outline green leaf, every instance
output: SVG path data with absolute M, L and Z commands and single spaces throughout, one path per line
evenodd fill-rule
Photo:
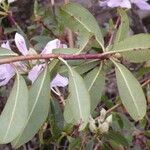
M 58 71 L 60 62 L 58 59 L 53 59 L 49 65 L 50 79 L 52 80 L 56 75 Z
M 1 112 L 0 121 L 0 144 L 3 144 L 8 143 L 14 140 L 19 134 L 22 130 L 26 121 L 28 114 L 28 90 L 25 82 L 23 78 L 23 77 L 18 74 L 15 80 L 14 85 L 11 92 L 6 104 L 2 113 Z
M 71 68 L 65 60 L 61 59 L 60 60 L 68 67 L 69 77 L 69 90 L 70 94 L 67 103 L 67 108 L 70 108 L 66 110 L 72 114 L 72 119 L 65 120 L 67 121 L 66 122 L 76 124 L 80 124 L 80 129 L 78 130 L 83 130 L 87 124 L 89 119 L 90 113 L 90 98 L 89 94 L 82 77 L 72 68 Z
M 89 61 L 88 61 L 81 63 L 78 65 L 71 67 L 74 69 L 81 75 L 87 72 L 92 69 L 99 64 L 99 61 L 91 60 Z M 60 71 L 60 73 L 65 74 L 66 74 L 67 71 L 67 67 L 65 66 L 61 66 Z
M 98 43 L 99 43 L 103 50 L 104 50 L 104 43 L 102 34 L 98 24 L 97 23 L 95 19 L 91 13 L 86 9 L 80 5 L 78 4 L 73 3 L 69 3 L 61 7 L 61 19 L 64 25 L 69 27 L 70 28 L 74 31 L 79 33 L 84 41 L 83 43 L 82 41 L 82 46 L 80 47 L 85 47 L 85 46 L 88 42 L 90 38 L 94 37 Z
M 58 102 L 55 100 L 51 100 L 51 108 L 49 120 L 51 128 L 51 132 L 52 134 L 55 138 L 59 138 L 61 134 L 61 132 L 63 129 L 64 121 L 62 111 L 60 107 Z
M 75 48 L 57 48 L 59 49 L 54 49 L 52 53 L 57 54 L 75 54 L 79 52 L 79 49 Z
M 48 114 L 50 103 L 50 79 L 49 74 L 47 66 L 42 73 L 39 76 L 35 82 L 34 82 L 29 91 L 29 114 L 27 120 L 23 129 L 19 136 L 12 142 L 13 147 L 16 148 L 17 148 L 24 144 L 33 138 L 33 137 L 38 131 L 46 119 Z
M 76 150 L 74 149 L 80 149 L 81 147 L 81 139 L 79 138 L 73 138 L 69 136 L 67 137 L 69 141 L 69 145 L 68 150 L 74 150 L 72 149 Z
M 47 36 L 43 36 L 39 35 L 40 36 L 34 36 L 31 40 L 36 42 L 41 43 L 44 45 L 46 45 L 49 41 L 53 40 L 51 38 Z
M 102 65 L 99 67 L 97 67 L 88 73 L 86 75 L 84 79 L 88 90 L 90 94 L 91 104 L 91 111 L 95 111 L 94 110 L 98 104 L 101 100 L 102 93 L 104 89 L 105 82 L 105 78 L 104 73 L 102 70 Z
M 137 34 L 139 35 L 135 35 L 128 38 L 122 41 L 117 44 L 115 44 L 111 50 L 112 51 L 117 51 L 121 53 L 121 55 L 122 55 L 127 59 L 132 62 L 137 63 L 141 63 L 141 62 L 150 60 L 150 35 L 148 34 Z
M 110 132 L 104 136 L 108 139 L 111 139 L 112 140 L 118 144 L 120 144 L 127 147 L 128 145 L 129 147 L 129 144 L 127 140 L 124 136 L 117 132 L 112 131 L 108 131 Z
M 111 50 L 111 51 L 115 51 L 120 52 L 123 54 L 123 52 L 129 52 L 133 51 L 138 52 L 145 49 L 150 49 L 150 34 L 138 34 L 127 38 L 120 42 L 116 44 L 114 44 Z
M 116 66 L 115 71 L 116 69 L 117 87 L 118 85 L 119 94 L 121 98 L 123 104 L 133 119 L 136 121 L 140 120 L 145 116 L 146 112 L 146 100 L 142 89 L 140 84 L 139 83 L 129 70 L 124 66 L 121 64 L 114 62 L 115 66 Z
M 121 22 L 118 30 L 116 34 L 115 42 L 113 43 L 118 43 L 118 42 L 123 40 L 127 37 L 129 30 L 129 21 L 128 16 L 126 12 L 126 10 L 120 9 L 118 9 L 118 12 L 121 18 Z
M 85 150 L 93 150 L 94 144 L 94 140 L 89 140 L 86 145 Z
M 6 57 L 17 56 L 18 54 L 13 52 L 12 50 L 11 52 L 11 50 L 0 47 L 0 58 Z
M 64 110 L 64 115 L 63 113 L 65 121 L 69 124 L 76 124 L 75 119 L 74 121 L 73 113 L 71 109 L 72 109 L 70 102 L 70 98 L 67 98 Z

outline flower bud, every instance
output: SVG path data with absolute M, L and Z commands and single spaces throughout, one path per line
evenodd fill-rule
M 99 124 L 98 130 L 99 129 L 101 133 L 105 133 L 108 132 L 109 128 L 109 123 L 107 122 L 103 122 L 105 123 Z
M 104 122 L 106 114 L 106 111 L 103 107 L 102 110 L 100 112 L 100 116 L 98 120 L 98 121 L 102 123 L 103 122 Z
M 110 125 L 112 122 L 112 114 L 108 116 L 105 121 L 109 123 Z
M 89 123 L 89 128 L 91 132 L 95 132 L 96 131 L 96 127 L 95 120 L 91 117 L 90 116 Z

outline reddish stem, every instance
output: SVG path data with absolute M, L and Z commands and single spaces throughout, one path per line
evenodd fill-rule
M 6 58 L 4 58 L 0 59 L 0 64 L 4 64 L 9 63 L 20 61 L 30 60 L 43 59 L 48 59 L 48 60 L 52 58 L 58 59 L 59 57 L 64 59 L 67 60 L 74 60 L 85 59 L 83 60 L 90 59 L 97 59 L 101 61 L 105 59 L 108 59 L 112 54 L 105 52 L 107 53 L 93 54 L 43 54 L 33 55 L 21 56 L 17 56 Z

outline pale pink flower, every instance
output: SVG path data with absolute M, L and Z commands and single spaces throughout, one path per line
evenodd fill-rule
M 42 54 L 51 54 L 54 49 L 59 48 L 67 48 L 67 45 L 63 44 L 62 45 L 59 39 L 54 39 L 56 40 L 53 40 L 47 43 L 45 47 L 41 53 Z M 37 65 L 32 68 L 29 72 L 28 77 L 32 82 L 33 83 L 37 78 L 42 71 L 42 68 L 43 70 L 45 64 L 41 64 L 43 65 Z M 68 83 L 66 78 L 58 74 L 52 81 L 51 87 L 61 86 L 62 87 L 66 86 Z
M 15 71 L 14 67 L 10 64 L 2 64 L 4 65 L 0 65 L 0 86 L 3 86 L 7 84 L 11 78 L 15 75 Z M 28 54 L 28 51 L 26 46 L 25 41 L 23 37 L 23 36 L 18 33 L 16 33 L 15 36 L 15 42 L 17 47 L 20 52 L 24 55 Z M 19 68 L 20 71 L 22 67 L 26 68 L 25 65 L 20 62 L 17 62 L 13 63 L 16 68 Z M 7 43 L 2 43 L 1 46 L 3 48 L 7 48 L 5 49 L 11 50 L 9 43 L 9 41 L 5 42 Z
M 147 1 L 149 0 L 131 0 L 132 3 L 136 4 L 139 9 L 144 10 L 150 10 L 150 5 Z
M 11 50 L 9 43 L 9 41 L 5 42 L 7 43 L 2 43 L 1 46 L 3 48 L 7 48 L 5 49 Z
M 15 43 L 19 51 L 25 56 L 29 54 L 29 52 L 27 48 L 26 43 L 24 38 L 21 34 L 17 33 L 15 35 Z
M 68 85 L 68 78 L 64 77 L 59 74 L 57 74 L 51 82 L 50 85 L 51 88 L 56 87 L 64 87 Z M 28 80 L 29 78 L 32 82 L 33 84 L 37 78 L 42 71 L 45 66 L 45 64 L 39 64 L 41 65 L 37 65 L 32 68 L 29 72 L 28 75 Z
M 9 81 L 15 74 L 15 71 L 13 67 L 9 64 L 2 64 L 4 65 L 0 65 L 0 86 L 6 85 Z
M 5 85 L 8 83 L 11 78 L 15 75 L 15 71 L 11 64 L 5 64 L 4 65 L 0 65 L 0 71 L 1 69 L 0 76 L 0 86 Z M 15 43 L 19 51 L 25 56 L 29 54 L 29 50 L 27 48 L 26 43 L 24 38 L 21 34 L 17 33 L 15 35 Z M 41 53 L 42 54 L 48 54 L 52 53 L 52 50 L 58 48 L 66 48 L 68 47 L 64 44 L 61 44 L 60 40 L 56 39 L 55 40 L 48 42 L 44 49 Z M 28 76 L 28 77 L 32 82 L 33 83 L 37 78 L 42 71 L 45 66 L 45 64 L 40 64 L 35 66 L 29 71 Z M 57 75 L 53 80 L 51 86 L 51 87 L 60 86 L 66 86 L 68 84 L 67 80 L 68 79 L 59 75 Z M 23 70 L 26 70 L 26 66 L 20 62 L 15 62 L 17 63 L 13 63 L 16 67 L 17 68 L 20 70 L 23 68 Z M 1 47 L 11 50 L 8 40 L 7 42 L 2 44 Z
M 53 80 L 51 81 L 51 85 L 50 83 L 51 88 L 56 87 L 64 87 L 68 85 L 68 81 L 69 82 L 67 77 L 64 77 L 59 74 L 57 74 Z
M 62 42 L 58 39 L 54 39 L 56 40 L 53 40 L 47 43 L 47 44 L 44 49 L 41 53 L 42 54 L 51 54 L 52 53 L 53 49 L 62 48 L 67 48 L 67 45 L 63 44 L 60 43 Z
M 32 82 L 33 83 L 37 78 L 42 71 L 44 66 L 46 65 L 43 64 L 39 64 L 41 65 L 37 65 L 32 68 L 29 72 L 28 75 L 28 80 L 29 78 Z
M 7 64 L 2 64 L 4 65 L 0 65 L 0 86 L 6 85 L 9 81 L 15 74 L 15 71 L 13 67 L 11 66 L 13 65 Z M 3 48 L 5 48 L 11 50 L 8 40 L 6 43 L 2 43 L 1 46 Z
M 17 0 L 8 0 L 8 3 L 12 3 L 16 1 Z
M 148 0 L 103 0 L 105 1 L 101 1 L 99 2 L 101 7 L 107 6 L 112 8 L 117 7 L 127 8 L 130 9 L 131 7 L 131 3 L 136 4 L 134 5 L 138 5 L 136 6 L 140 8 L 138 9 L 145 10 L 150 10 L 150 6 L 147 1 Z

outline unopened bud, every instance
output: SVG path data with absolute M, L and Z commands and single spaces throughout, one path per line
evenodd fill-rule
M 121 54 L 120 53 L 116 53 L 114 56 L 119 59 L 122 58 Z
M 89 128 L 91 132 L 95 132 L 96 128 L 95 120 L 91 117 L 90 116 L 89 123 Z
M 98 127 L 101 133 L 104 133 L 108 132 L 109 128 L 109 123 L 107 122 L 103 122 L 105 123 L 99 124 L 99 127 Z
M 102 123 L 103 122 L 104 122 L 106 114 L 106 111 L 103 107 L 100 112 L 100 116 L 98 121 Z
M 110 125 L 112 122 L 112 114 L 108 116 L 105 121 L 109 123 Z

